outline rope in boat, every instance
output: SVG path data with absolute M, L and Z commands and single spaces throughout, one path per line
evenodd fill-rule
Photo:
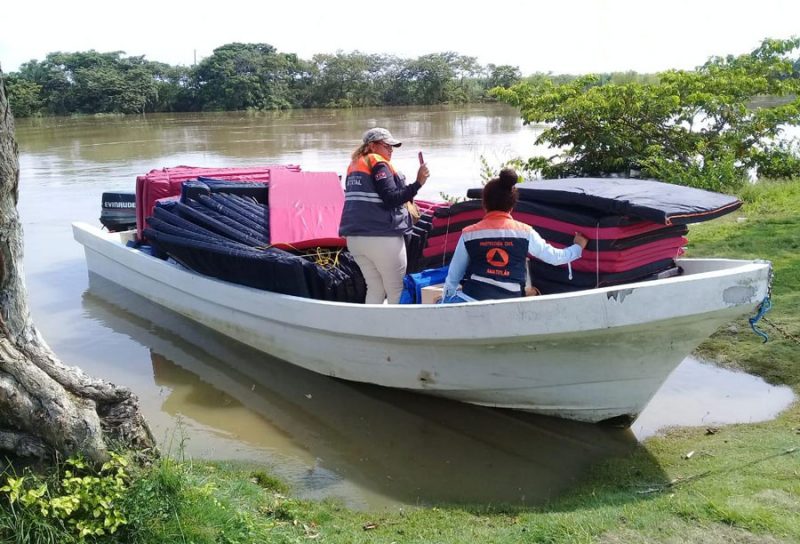
M 316 264 L 326 269 L 334 268 L 338 268 L 339 263 L 339 259 L 342 249 L 334 250 L 317 247 L 315 253 L 304 255 L 307 258 L 313 258 L 315 263 Z
M 314 263 L 325 269 L 338 268 L 340 255 L 343 249 L 334 250 L 330 249 L 326 249 L 319 246 L 309 252 L 303 254 L 301 250 L 288 243 L 281 243 L 280 246 L 289 248 L 297 253 L 301 257 L 313 260 Z M 254 249 L 265 250 L 276 246 L 271 245 L 258 246 Z
M 444 250 L 442 256 L 442 268 L 446 265 L 447 246 L 447 242 L 450 229 L 450 223 L 451 215 L 450 210 L 448 212 L 444 244 Z
M 596 259 L 595 257 L 596 265 L 596 283 L 595 288 L 599 288 L 599 233 L 600 223 L 598 222 L 596 223 L 595 240 L 595 251 Z

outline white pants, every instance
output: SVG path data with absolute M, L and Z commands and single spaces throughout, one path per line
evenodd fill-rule
M 403 288 L 403 280 L 406 271 L 407 259 L 404 236 L 373 237 L 369 236 L 351 236 L 346 238 L 348 249 L 360 268 L 365 279 L 367 288 L 366 299 L 366 304 L 382 304 L 385 297 L 390 304 L 395 304 L 399 302 Z

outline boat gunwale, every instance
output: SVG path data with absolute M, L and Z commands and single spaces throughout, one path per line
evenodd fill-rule
M 562 304 L 573 304 L 577 298 L 602 307 L 605 301 L 624 298 L 644 286 L 652 288 L 676 286 L 686 282 L 702 280 L 706 281 L 745 274 L 753 274 L 771 265 L 766 261 L 751 261 L 727 259 L 698 259 L 685 261 L 703 262 L 738 263 L 725 268 L 654 280 L 624 284 L 581 291 L 515 299 L 480 301 L 454 305 L 371 305 L 310 299 L 258 289 L 199 274 L 166 261 L 154 258 L 139 250 L 123 244 L 118 233 L 108 233 L 86 223 L 75 222 L 73 226 L 77 240 L 80 231 L 127 255 L 126 259 L 134 258 L 134 254 L 148 257 L 149 266 L 157 266 L 168 275 L 187 275 L 197 282 L 208 282 L 209 289 L 193 290 L 187 282 L 169 282 L 137 266 L 133 268 L 136 272 L 200 300 L 286 326 L 301 327 L 306 329 L 385 340 L 438 340 L 444 342 L 459 339 L 463 341 L 489 341 L 499 337 L 494 330 L 473 331 L 474 336 L 458 336 L 447 335 L 433 338 L 431 334 L 420 334 L 420 326 L 404 326 L 397 330 L 384 330 L 381 335 L 367 333 L 357 335 L 351 327 L 336 326 L 337 322 L 352 321 L 330 312 L 347 311 L 350 316 L 356 309 L 362 322 L 368 322 L 372 316 L 384 320 L 388 314 L 379 314 L 373 312 L 390 312 L 394 319 L 402 323 L 407 311 L 417 319 L 427 316 L 443 321 L 449 316 L 440 312 L 456 312 L 474 317 L 491 308 L 498 318 L 517 317 L 529 311 L 545 316 Z M 298 319 L 276 312 L 280 317 L 256 311 L 259 307 L 263 310 L 263 304 L 290 306 L 292 311 L 306 317 Z M 245 294 L 244 301 L 249 308 L 233 304 L 214 291 L 227 290 L 232 287 Z M 594 326 L 578 328 L 578 332 L 584 333 L 634 324 L 609 323 L 606 313 Z M 572 332 L 566 329 L 558 330 L 528 330 L 522 337 L 548 336 Z M 706 313 L 695 310 L 672 316 L 677 318 Z M 751 301 L 715 310 L 720 311 L 745 304 L 754 305 L 759 301 Z M 664 319 L 650 319 L 637 324 L 658 323 Z M 126 266 L 119 259 L 103 254 L 121 266 Z M 331 322 L 330 317 L 339 317 L 338 321 Z M 317 313 L 326 314 L 315 319 Z

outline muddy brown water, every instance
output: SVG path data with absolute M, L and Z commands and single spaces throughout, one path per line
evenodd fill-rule
M 363 129 L 374 124 L 387 126 L 405 143 L 395 158 L 400 169 L 413 176 L 417 150 L 422 149 L 433 173 L 421 196 L 436 199 L 440 192 L 457 195 L 479 184 L 481 156 L 493 164 L 517 155 L 532 155 L 538 127 L 523 126 L 513 108 L 494 106 L 336 111 L 314 110 L 273 114 L 193 114 L 144 117 L 20 120 L 17 125 L 21 172 L 19 207 L 25 233 L 25 269 L 32 313 L 39 329 L 64 362 L 134 389 L 163 450 L 195 457 L 244 460 L 265 466 L 287 481 L 298 496 L 312 498 L 337 497 L 354 508 L 379 509 L 446 501 L 536 504 L 579 483 L 583 469 L 591 463 L 630 452 L 640 441 L 669 425 L 714 425 L 770 419 L 794 400 L 790 388 L 770 386 L 758 378 L 689 359 L 682 363 L 630 429 L 622 430 L 460 404 L 419 395 L 322 377 L 256 352 L 153 305 L 96 277 L 89 283 L 81 247 L 71 239 L 71 221 L 98 222 L 102 191 L 133 190 L 135 177 L 153 168 L 178 165 L 213 166 L 295 163 L 308 170 L 331 170 L 342 173 Z

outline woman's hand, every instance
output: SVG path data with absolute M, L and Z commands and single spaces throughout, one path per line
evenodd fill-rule
M 419 168 L 417 173 L 416 180 L 422 187 L 429 177 L 430 173 L 428 168 L 426 164 L 422 164 Z
M 529 286 L 525 288 L 525 296 L 540 296 L 541 292 L 537 287 L 533 286 Z
M 575 232 L 573 243 L 579 245 L 584 250 L 588 242 L 588 240 L 584 235 L 579 232 Z

